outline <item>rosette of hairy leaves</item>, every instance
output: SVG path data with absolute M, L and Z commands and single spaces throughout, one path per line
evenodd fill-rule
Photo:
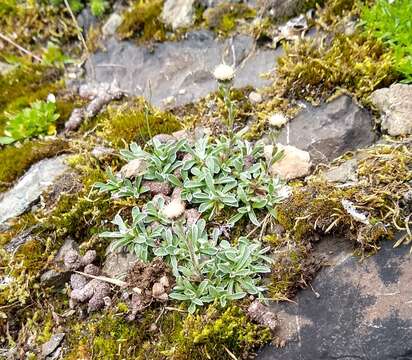
M 111 193 L 112 198 L 133 197 L 137 199 L 142 194 L 148 191 L 147 187 L 142 186 L 142 177 L 140 176 L 135 178 L 133 182 L 131 180 L 127 179 L 114 175 L 112 169 L 108 168 L 106 171 L 106 175 L 108 179 L 106 183 L 98 182 L 93 186 L 100 191 L 98 192 L 103 193 L 107 192 Z
M 249 294 L 260 296 L 266 289 L 259 285 L 260 279 L 259 274 L 270 272 L 270 267 L 271 259 L 264 254 L 270 249 L 266 248 L 262 249 L 259 243 L 249 241 L 246 237 L 239 239 L 238 244 L 234 246 L 225 240 L 221 241 L 218 245 L 213 248 L 212 256 L 210 252 L 205 253 L 202 247 L 198 247 L 198 252 L 194 249 L 185 266 L 179 267 L 179 275 L 177 279 L 176 285 L 170 295 L 171 298 L 189 303 L 189 312 L 194 312 L 197 306 L 201 306 L 205 304 L 217 301 L 224 307 L 228 301 L 240 299 Z
M 149 144 L 151 148 L 150 152 L 143 150 L 140 146 L 135 143 L 131 144 L 128 150 L 124 150 L 120 151 L 121 156 L 126 160 L 129 161 L 136 159 L 141 159 L 147 161 L 147 169 L 144 176 L 145 180 L 165 181 L 169 181 L 170 177 L 174 177 L 174 172 L 182 165 L 181 161 L 177 160 L 177 154 L 183 147 L 186 143 L 185 139 L 176 142 L 172 141 L 161 143 L 158 139 L 153 139 Z
M 109 248 L 109 251 L 114 251 L 119 248 L 125 248 L 130 252 L 134 253 L 140 260 L 147 262 L 153 258 L 153 253 L 152 248 L 155 247 L 156 240 L 160 238 L 164 230 L 164 226 L 146 226 L 147 222 L 147 214 L 141 212 L 137 206 L 132 209 L 132 221 L 130 225 L 122 219 L 122 218 L 118 213 L 115 217 L 112 223 L 118 227 L 117 231 L 107 232 L 101 233 L 101 237 L 117 239 L 112 242 Z

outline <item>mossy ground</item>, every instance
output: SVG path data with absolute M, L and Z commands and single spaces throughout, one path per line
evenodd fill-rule
M 134 141 L 143 144 L 153 136 L 162 133 L 170 134 L 181 129 L 181 123 L 172 113 L 157 110 L 151 107 L 145 102 L 143 98 L 138 98 L 132 101 L 124 103 L 119 106 L 109 106 L 107 110 L 99 116 L 97 134 L 107 141 L 113 146 L 117 148 L 122 147 Z
M 151 109 L 141 98 L 114 103 L 95 119 L 85 123 L 77 134 L 67 142 L 63 138 L 27 141 L 18 146 L 8 146 L 0 150 L 0 191 L 4 190 L 32 164 L 42 158 L 69 151 L 74 154 L 70 159 L 75 181 L 81 185 L 75 192 L 63 191 L 57 198 L 45 196 L 45 202 L 53 205 L 21 216 L 11 229 L 0 234 L 0 244 L 4 245 L 15 235 L 37 223 L 33 238 L 12 255 L 0 249 L 0 274 L 15 278 L 7 290 L 0 288 L 0 345 L 17 346 L 19 356 L 37 356 L 34 350 L 58 331 L 66 332 L 64 359 L 121 359 L 233 359 L 228 350 L 238 359 L 246 358 L 273 336 L 268 330 L 250 322 L 245 314 L 246 303 L 241 303 L 222 309 L 212 306 L 190 316 L 181 308 L 174 310 L 152 305 L 134 322 L 126 321 L 127 305 L 116 300 L 111 308 L 84 319 L 77 315 L 63 316 L 68 309 L 67 290 L 45 288 L 39 281 L 39 277 L 66 238 L 72 238 L 81 244 L 82 251 L 93 248 L 98 251 L 98 262 L 103 260 L 108 243 L 97 236 L 104 224 L 120 210 L 126 213 L 135 204 L 121 200 L 109 203 L 107 197 L 92 191 L 93 183 L 105 179 L 104 167 L 110 166 L 116 171 L 122 165 L 116 156 L 109 156 L 100 162 L 89 154 L 95 145 L 105 145 L 120 149 L 133 140 L 143 144 L 154 134 L 174 132 L 184 126 L 212 125 L 217 134 L 223 129 L 216 119 L 227 115 L 219 94 L 213 94 L 201 102 L 170 112 Z M 314 239 L 327 234 L 346 237 L 360 254 L 365 256 L 378 250 L 381 239 L 392 239 L 395 231 L 407 229 L 408 206 L 404 197 L 411 189 L 411 160 L 410 141 L 404 139 L 360 151 L 357 170 L 359 183 L 345 188 L 326 182 L 320 168 L 305 182 L 294 182 L 292 196 L 277 208 L 277 222 L 268 225 L 265 240 L 272 248 L 278 259 L 268 279 L 269 296 L 276 300 L 290 299 L 298 288 L 307 286 L 319 265 L 312 257 Z M 247 97 L 251 89 L 234 90 L 231 95 L 237 104 L 237 127 L 250 126 L 249 138 L 256 139 L 269 132 L 266 117 L 277 110 L 291 116 L 296 112 L 295 102 L 304 99 L 319 103 L 341 90 L 349 92 L 366 104 L 371 90 L 388 85 L 397 79 L 392 62 L 393 53 L 384 44 L 357 29 L 352 35 L 340 34 L 320 44 L 309 39 L 287 47 L 285 56 L 280 59 L 276 81 L 263 95 L 263 104 L 252 104 Z M 50 92 L 57 93 L 58 108 L 63 122 L 80 101 L 62 92 L 61 70 L 37 65 L 21 65 L 14 73 L 0 77 L 0 131 L 4 125 L 6 111 L 17 111 L 37 99 L 44 99 Z M 162 41 L 166 39 L 166 28 L 158 22 L 163 1 L 146 2 L 138 1 L 120 31 L 124 37 L 136 37 L 144 41 Z M 256 15 L 243 5 L 225 5 L 210 18 L 202 19 L 204 9 L 198 8 L 194 28 L 206 26 L 223 36 L 233 34 Z M 356 1 L 329 0 L 315 23 L 323 30 L 336 34 L 346 21 L 360 14 Z M 42 44 L 54 28 L 39 23 L 39 15 L 55 19 L 56 13 L 37 12 L 31 21 L 29 9 L 18 15 L 19 24 L 27 23 L 26 29 L 40 29 L 37 38 Z M 343 208 L 342 199 L 352 201 L 360 210 L 368 213 L 369 226 L 356 222 Z M 31 36 L 19 32 L 18 37 L 28 49 L 41 52 Z M 73 35 L 71 24 L 67 33 L 60 32 L 62 44 Z M 15 49 L 7 45 L 6 52 L 17 56 Z M 9 28 L 13 25 L 3 17 L 0 22 Z M 234 233 L 241 234 L 245 224 L 241 223 Z M 278 233 L 273 230 L 279 226 L 284 230 Z M 0 5 L 0 11 L 11 11 Z M 64 26 L 57 22 L 52 26 Z M 35 343 L 28 347 L 29 340 Z

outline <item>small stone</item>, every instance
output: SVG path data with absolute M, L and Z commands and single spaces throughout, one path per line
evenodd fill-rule
M 163 285 L 158 282 L 155 282 L 152 288 L 152 295 L 154 298 L 158 298 L 159 297 L 163 294 L 165 293 L 165 289 Z
M 115 35 L 117 29 L 121 24 L 123 20 L 121 16 L 116 13 L 112 13 L 102 28 L 102 32 L 103 36 L 108 37 L 106 36 L 111 36 Z
M 97 146 L 91 151 L 91 155 L 96 158 L 96 159 L 101 160 L 113 154 L 114 154 L 114 150 L 111 148 L 101 146 Z
M 170 285 L 169 280 L 167 276 L 162 276 L 159 281 L 160 284 L 165 288 L 169 288 Z
M 154 140 L 155 140 L 163 144 L 170 142 L 175 142 L 176 140 L 176 139 L 173 135 L 167 134 L 157 134 L 151 139 Z
M 65 333 L 58 333 L 51 336 L 50 340 L 42 345 L 42 357 L 44 358 L 53 353 L 59 346 L 63 340 L 65 336 Z
M 292 120 L 287 125 L 281 129 L 276 141 L 281 144 L 294 146 L 309 152 L 312 163 L 317 164 L 322 162 L 327 163 L 347 152 L 366 147 L 370 145 L 374 142 L 375 138 L 372 125 L 372 119 L 370 113 L 361 107 L 350 97 L 346 95 L 342 95 L 335 99 L 318 107 L 307 106 Z
M 67 252 L 64 257 L 64 264 L 66 269 L 69 270 L 77 270 L 81 265 L 81 258 L 78 252 L 74 250 L 71 250 Z
M 86 285 L 88 281 L 88 280 L 84 275 L 78 274 L 72 274 L 70 278 L 70 284 L 72 289 L 74 290 L 78 290 L 83 289 Z
M 2 194 L 0 201 L 0 225 L 11 219 L 20 215 L 26 211 L 38 200 L 42 193 L 46 190 L 61 176 L 69 170 L 69 168 L 65 163 L 66 155 L 62 155 L 57 157 L 48 159 L 44 159 L 31 166 L 24 176 L 20 178 L 16 184 L 9 190 Z
M 349 181 L 356 182 L 358 178 L 356 173 L 358 164 L 356 159 L 351 159 L 346 161 L 339 166 L 331 169 L 325 172 L 325 177 L 327 181 L 344 183 Z
M 119 174 L 123 177 L 131 179 L 142 175 L 146 172 L 147 168 L 147 162 L 143 159 L 135 159 L 129 162 L 121 168 Z
M 91 264 L 87 264 L 84 269 L 84 273 L 88 274 L 89 275 L 98 276 L 100 274 L 100 270 L 98 266 Z
M 272 115 L 271 115 L 268 120 L 269 124 L 274 127 L 281 127 L 288 122 L 288 119 L 284 114 L 280 113 L 276 113 Z
M 147 187 L 152 195 L 162 194 L 167 196 L 171 193 L 172 189 L 171 185 L 167 182 L 153 181 L 143 181 L 141 186 Z
M 172 26 L 173 30 L 180 28 L 185 28 L 189 27 L 193 24 L 194 20 L 194 11 L 193 7 L 194 3 L 194 0 L 166 0 L 163 7 L 161 18 L 166 24 Z
M 269 308 L 262 304 L 259 300 L 254 300 L 248 309 L 247 312 L 250 318 L 260 324 L 269 327 L 273 332 L 277 328 L 279 323 L 276 314 L 272 313 Z
M 78 254 L 78 245 L 73 239 L 67 238 L 57 253 L 53 261 L 52 269 L 48 270 L 41 275 L 40 279 L 41 283 L 50 286 L 63 286 L 70 278 L 70 271 L 65 267 L 64 263 L 64 259 L 67 253 L 72 251 Z
M 96 251 L 94 250 L 88 250 L 82 258 L 81 256 L 81 265 L 84 266 L 91 264 L 96 259 L 97 255 Z
M 262 95 L 260 93 L 253 91 L 249 94 L 249 99 L 251 103 L 257 104 L 261 103 L 263 100 Z
M 285 146 L 278 144 L 277 145 L 278 150 L 283 150 L 284 154 L 283 158 L 273 164 L 270 169 L 270 173 L 279 177 L 284 180 L 289 180 L 306 176 L 310 173 L 311 166 L 310 155 L 308 152 L 299 149 L 293 146 L 289 145 Z M 268 156 L 273 153 L 273 145 L 266 145 L 264 150 L 266 158 L 269 162 Z
M 378 89 L 371 94 L 371 101 L 381 112 L 381 125 L 382 129 L 387 130 L 389 135 L 394 136 L 405 135 L 412 134 L 412 85 L 402 84 L 394 84 L 388 88 Z
M 128 272 L 133 266 L 136 262 L 138 260 L 136 256 L 130 253 L 119 252 L 117 253 L 110 253 L 107 257 L 104 263 L 103 268 L 103 273 L 109 277 L 118 279 L 123 280 L 126 276 Z

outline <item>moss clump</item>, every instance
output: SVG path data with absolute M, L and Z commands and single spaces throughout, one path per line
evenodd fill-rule
M 142 98 L 138 98 L 132 102 L 123 104 L 119 107 L 110 107 L 101 115 L 99 119 L 101 130 L 98 134 L 108 141 L 115 147 L 121 147 L 133 141 L 144 143 L 156 134 L 164 133 L 168 134 L 181 129 L 181 122 L 171 113 L 159 111 L 149 107 Z
M 277 77 L 275 85 L 283 95 L 295 99 L 304 98 L 313 102 L 328 98 L 338 90 L 345 90 L 353 94 L 359 99 L 366 99 L 376 88 L 390 85 L 396 78 L 392 63 L 392 54 L 381 42 L 373 40 L 364 35 L 356 34 L 351 36 L 337 35 L 332 41 L 330 45 L 321 44 L 316 40 L 307 40 L 291 45 L 285 46 L 285 55 L 278 60 Z
M 294 189 L 292 196 L 286 201 L 278 206 L 278 221 L 292 236 L 297 241 L 306 241 L 316 233 L 324 234 L 333 233 L 346 237 L 358 245 L 362 252 L 369 252 L 377 249 L 379 240 L 383 238 L 393 238 L 393 232 L 402 228 L 405 229 L 409 209 L 404 204 L 404 198 L 410 189 L 412 158 L 407 146 L 403 144 L 387 144 L 360 151 L 363 159 L 358 162 L 357 174 L 359 179 L 357 183 L 349 187 L 338 187 L 323 180 L 322 174 L 313 175 L 306 186 Z M 349 200 L 361 211 L 366 212 L 368 216 L 369 226 L 355 220 L 343 207 L 342 200 Z
M 270 341 L 271 337 L 270 330 L 266 328 L 253 324 L 239 307 L 231 306 L 223 311 L 219 311 L 214 306 L 210 306 L 204 314 L 189 316 L 185 319 L 176 344 L 166 354 L 170 355 L 172 359 L 176 360 L 191 359 L 232 359 L 229 351 L 235 355 L 238 359 L 247 359 L 256 350 L 261 346 Z
M 121 38 L 124 39 L 136 36 L 143 41 L 153 40 L 157 41 L 161 41 L 165 39 L 165 25 L 160 21 L 160 17 L 163 7 L 163 0 L 138 0 L 130 10 L 123 14 L 123 21 L 117 31 Z
M 15 1 L 2 1 L 0 5 L 0 28 L 3 34 L 13 34 L 13 40 L 20 45 L 40 56 L 43 54 L 43 48 L 47 46 L 48 41 L 56 42 L 62 45 L 68 44 L 69 41 L 77 39 L 77 26 L 72 20 L 68 11 L 65 6 L 51 6 L 46 4 L 46 2 L 34 1 L 27 2 Z M 0 51 L 0 55 L 10 56 L 16 56 L 27 55 L 21 53 L 16 47 L 4 41 Z M 73 51 L 75 47 L 71 43 L 70 47 Z
M 62 139 L 58 138 L 53 140 L 37 141 L 29 141 L 25 142 L 19 146 L 15 146 L 9 145 L 0 150 L 0 192 L 7 190 L 11 185 L 15 179 L 22 175 L 31 165 L 44 158 L 51 157 L 68 150 L 69 146 L 68 142 Z
M 269 286 L 269 290 L 270 298 L 278 301 L 290 299 L 295 295 L 297 290 L 301 288 L 305 288 L 316 273 L 320 266 L 311 254 L 311 245 L 309 242 L 303 243 L 287 241 L 287 245 L 278 246 L 279 251 L 279 255 L 274 263 L 270 277 L 271 283 Z
M 216 6 L 217 7 L 210 8 L 203 13 L 203 16 L 205 20 L 205 25 L 210 29 L 221 35 L 227 35 L 231 32 L 236 29 L 237 23 L 241 20 L 253 19 L 256 15 L 256 11 L 244 4 L 237 4 L 223 3 Z

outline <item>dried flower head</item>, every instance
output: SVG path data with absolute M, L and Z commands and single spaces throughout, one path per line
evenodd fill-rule
M 234 71 L 233 67 L 230 66 L 225 64 L 220 64 L 214 69 L 213 73 L 214 77 L 219 81 L 228 81 L 233 79 L 234 75 Z
M 288 118 L 284 115 L 281 113 L 275 113 L 269 117 L 269 124 L 274 127 L 280 127 L 287 123 L 288 122 Z

